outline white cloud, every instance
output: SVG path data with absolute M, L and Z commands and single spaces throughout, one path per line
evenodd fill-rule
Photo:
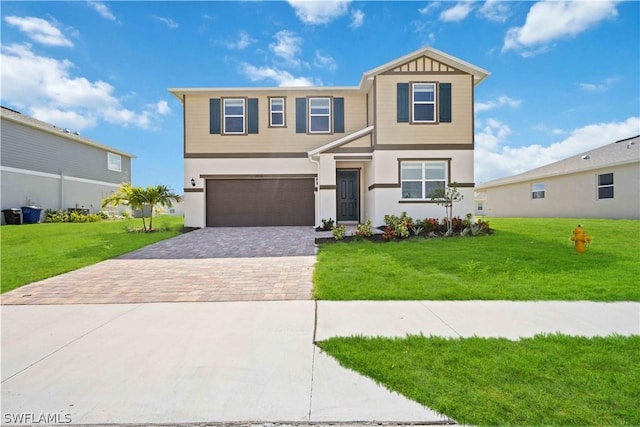
M 296 15 L 303 23 L 313 25 L 326 24 L 348 12 L 348 6 L 351 0 L 325 0 L 321 1 L 299 0 L 288 0 L 288 3 L 294 8 Z
M 270 80 L 274 82 L 279 86 L 284 87 L 302 87 L 318 85 L 312 78 L 304 77 L 295 77 L 287 71 L 269 67 L 256 67 L 250 64 L 245 63 L 241 63 L 239 71 L 252 81 L 257 81 Z
M 154 14 L 153 18 L 165 24 L 168 28 L 173 29 L 179 28 L 179 24 L 172 20 L 172 19 L 168 17 L 164 17 L 156 16 Z
M 507 2 L 498 0 L 487 0 L 482 7 L 478 9 L 478 15 L 483 18 L 495 22 L 504 23 L 509 15 L 509 7 L 507 6 Z
M 464 20 L 469 14 L 472 10 L 473 6 L 471 2 L 459 2 L 454 6 L 448 9 L 441 12 L 440 16 L 440 20 L 446 22 L 458 22 Z
M 163 101 L 160 101 L 155 104 L 151 104 L 149 107 L 153 108 L 160 115 L 167 115 L 171 113 L 171 110 L 169 106 L 167 101 L 161 100 Z
M 277 40 L 269 45 L 269 49 L 277 56 L 285 61 L 285 65 L 290 67 L 299 68 L 303 62 L 296 56 L 301 53 L 302 47 L 303 39 L 294 32 L 286 30 L 281 30 L 273 36 Z
M 425 7 L 418 9 L 418 12 L 423 15 L 427 15 L 428 14 L 433 10 L 439 7 L 441 3 L 437 1 L 433 2 L 429 2 Z
M 580 89 L 590 92 L 603 92 L 608 90 L 620 78 L 616 77 L 610 77 L 599 83 L 577 83 Z
M 506 34 L 502 51 L 513 50 L 523 51 L 522 56 L 530 56 L 546 49 L 548 44 L 558 39 L 574 36 L 594 26 L 602 20 L 617 16 L 616 4 L 618 0 L 610 0 L 606 1 L 544 1 L 534 4 L 529 11 L 525 23 L 522 27 L 514 27 L 509 29 Z
M 476 102 L 474 106 L 475 112 L 477 113 L 491 110 L 499 107 L 506 106 L 513 108 L 517 108 L 521 104 L 521 100 L 514 99 L 507 96 L 501 96 L 494 100 L 481 102 Z
M 35 54 L 29 44 L 12 44 L 1 47 L 1 80 L 3 101 L 29 111 L 30 115 L 58 126 L 79 130 L 95 126 L 100 118 L 119 125 L 152 128 L 157 116 L 167 113 L 168 105 L 162 105 L 163 101 L 146 108 L 141 113 L 124 108 L 121 102 L 115 95 L 115 87 L 101 80 L 91 81 L 83 77 L 75 77 L 70 74 L 75 65 L 67 59 L 60 60 Z
M 350 26 L 350 27 L 355 29 L 360 27 L 364 24 L 365 13 L 360 10 L 355 10 L 351 12 L 352 20 Z
M 116 18 L 111 11 L 108 6 L 101 1 L 88 1 L 87 3 L 89 7 L 93 9 L 104 18 L 110 20 L 116 20 Z
M 28 17 L 8 16 L 4 18 L 7 23 L 18 28 L 21 32 L 25 33 L 30 39 L 39 43 L 49 46 L 72 47 L 73 43 L 63 35 L 61 31 L 49 22 L 43 19 L 35 17 Z
M 536 144 L 520 147 L 511 147 L 506 144 L 511 131 L 508 126 L 496 120 L 488 119 L 485 124 L 479 125 L 475 137 L 476 144 L 475 157 L 475 180 L 479 183 L 498 178 L 514 175 L 573 156 L 615 141 L 640 134 L 640 117 L 630 117 L 624 121 L 594 124 L 575 129 L 564 139 L 546 146 Z M 563 131 L 554 129 L 560 136 Z
M 237 40 L 238 41 L 228 42 L 224 44 L 231 49 L 235 49 L 242 50 L 246 48 L 257 40 L 251 38 L 247 32 L 241 31 Z
M 338 68 L 334 58 L 330 56 L 326 55 L 326 56 L 321 54 L 320 51 L 316 50 L 314 60 L 314 64 L 317 68 L 321 68 L 326 69 L 330 71 L 334 71 Z

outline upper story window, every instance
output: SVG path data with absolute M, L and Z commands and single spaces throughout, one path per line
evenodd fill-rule
M 535 183 L 533 184 L 532 185 L 532 199 L 541 199 L 545 198 L 545 184 L 543 183 Z
M 402 199 L 407 199 L 428 200 L 433 198 L 434 193 L 439 190 L 443 190 L 446 188 L 447 176 L 447 162 L 443 161 L 408 161 L 401 163 L 401 179 Z
M 597 192 L 598 199 L 614 199 L 614 173 L 607 173 L 605 174 L 598 174 L 598 185 Z
M 269 98 L 270 118 L 270 127 L 285 127 L 285 98 Z
M 309 133 L 331 133 L 331 98 L 309 98 Z
M 245 134 L 245 98 L 239 98 L 237 99 L 223 99 L 223 115 L 224 119 L 223 121 L 224 127 L 223 132 L 226 134 Z
M 122 170 L 122 164 L 121 157 L 120 155 L 108 152 L 107 155 L 107 166 L 108 170 L 117 172 L 121 172 Z
M 436 83 L 412 83 L 412 122 L 417 123 L 436 123 Z

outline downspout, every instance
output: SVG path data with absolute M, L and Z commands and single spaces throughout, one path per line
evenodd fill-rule
M 321 199 L 320 190 L 320 162 L 313 159 L 311 154 L 308 154 L 308 159 L 316 165 L 317 173 L 317 189 L 316 194 L 317 192 L 316 212 L 315 219 L 316 223 L 315 226 L 318 227 L 320 226 L 320 211 L 321 213 L 320 204 Z
M 60 210 L 64 209 L 64 196 L 65 178 L 64 180 L 65 175 L 65 171 L 60 171 L 60 194 L 59 192 L 60 199 L 59 208 Z

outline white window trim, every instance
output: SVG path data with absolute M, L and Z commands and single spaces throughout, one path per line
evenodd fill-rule
M 269 127 L 286 127 L 286 99 L 283 97 L 273 97 L 269 99 Z M 282 101 L 282 111 L 273 111 L 273 101 Z M 282 124 L 273 124 L 273 114 L 282 114 Z
M 545 198 L 545 194 L 546 188 L 544 183 L 543 182 L 539 182 L 537 183 L 533 183 L 531 187 L 531 198 L 534 200 L 544 199 Z
M 122 172 L 122 157 L 119 155 L 114 153 L 108 152 L 107 155 L 107 169 L 111 171 L 118 172 Z
M 437 123 L 437 111 L 436 107 L 437 95 L 437 84 L 433 82 L 416 82 L 411 84 L 411 119 L 412 123 Z M 427 85 L 433 87 L 434 101 L 415 101 L 415 87 L 418 85 Z M 433 120 L 419 120 L 415 119 L 415 105 L 433 105 L 433 110 L 434 112 L 433 116 Z
M 448 166 L 448 162 L 444 160 L 426 160 L 422 161 L 416 160 L 411 161 L 407 160 L 408 161 L 401 161 L 400 170 L 400 181 L 401 193 L 402 191 L 402 183 L 407 182 L 421 182 L 421 192 L 422 198 L 405 198 L 403 193 L 401 196 L 401 201 L 431 201 L 435 199 L 426 196 L 425 182 L 444 182 L 445 190 L 448 186 L 448 179 L 449 173 Z M 402 179 L 402 166 L 405 164 L 412 164 L 410 163 L 421 164 L 421 179 Z M 427 179 L 425 176 L 426 164 L 438 164 L 444 166 L 444 178 L 440 179 Z
M 597 200 L 613 200 L 615 197 L 615 176 L 613 172 L 606 172 L 608 173 L 597 174 L 596 177 L 596 196 Z M 603 188 L 608 188 L 611 187 L 613 191 L 613 196 L 611 197 L 601 198 L 600 195 L 600 189 Z M 609 175 L 607 174 L 611 174 L 613 183 L 612 184 L 600 185 L 600 176 L 605 175 Z
M 242 135 L 246 133 L 246 98 L 223 98 L 223 134 L 229 134 Z M 242 131 L 240 132 L 227 131 L 226 126 L 226 118 L 232 118 L 235 117 L 242 117 Z M 226 105 L 227 101 L 242 101 L 242 114 L 240 115 L 226 114 Z
M 328 134 L 332 132 L 332 103 L 330 97 L 310 97 L 308 103 L 308 109 L 309 113 L 308 115 L 309 129 L 309 133 L 318 134 Z M 328 100 L 328 110 L 329 110 L 327 114 L 312 114 L 311 110 L 311 106 L 312 100 Z M 314 131 L 312 128 L 312 117 L 328 117 L 328 130 Z

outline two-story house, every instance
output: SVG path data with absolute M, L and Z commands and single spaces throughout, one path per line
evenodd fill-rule
M 455 183 L 465 198 L 454 206 L 454 213 L 462 216 L 474 210 L 474 87 L 489 75 L 487 71 L 427 46 L 365 73 L 356 87 L 237 88 L 176 88 L 169 91 L 182 102 L 184 110 L 185 225 L 194 227 L 231 226 L 320 225 L 322 219 L 331 218 L 340 222 L 363 222 L 370 218 L 375 226 L 383 224 L 384 215 L 406 212 L 415 218 L 444 217 L 444 210 L 430 198 L 435 191 Z
M 80 208 L 94 212 L 101 211 L 101 200 L 117 190 L 121 183 L 131 181 L 131 166 L 133 155 L 96 142 L 68 129 L 55 126 L 3 106 L 0 110 L 1 127 L 0 138 L 1 156 L 0 160 L 1 178 L 1 209 L 19 208 L 23 206 L 36 205 L 45 209 L 57 209 Z

